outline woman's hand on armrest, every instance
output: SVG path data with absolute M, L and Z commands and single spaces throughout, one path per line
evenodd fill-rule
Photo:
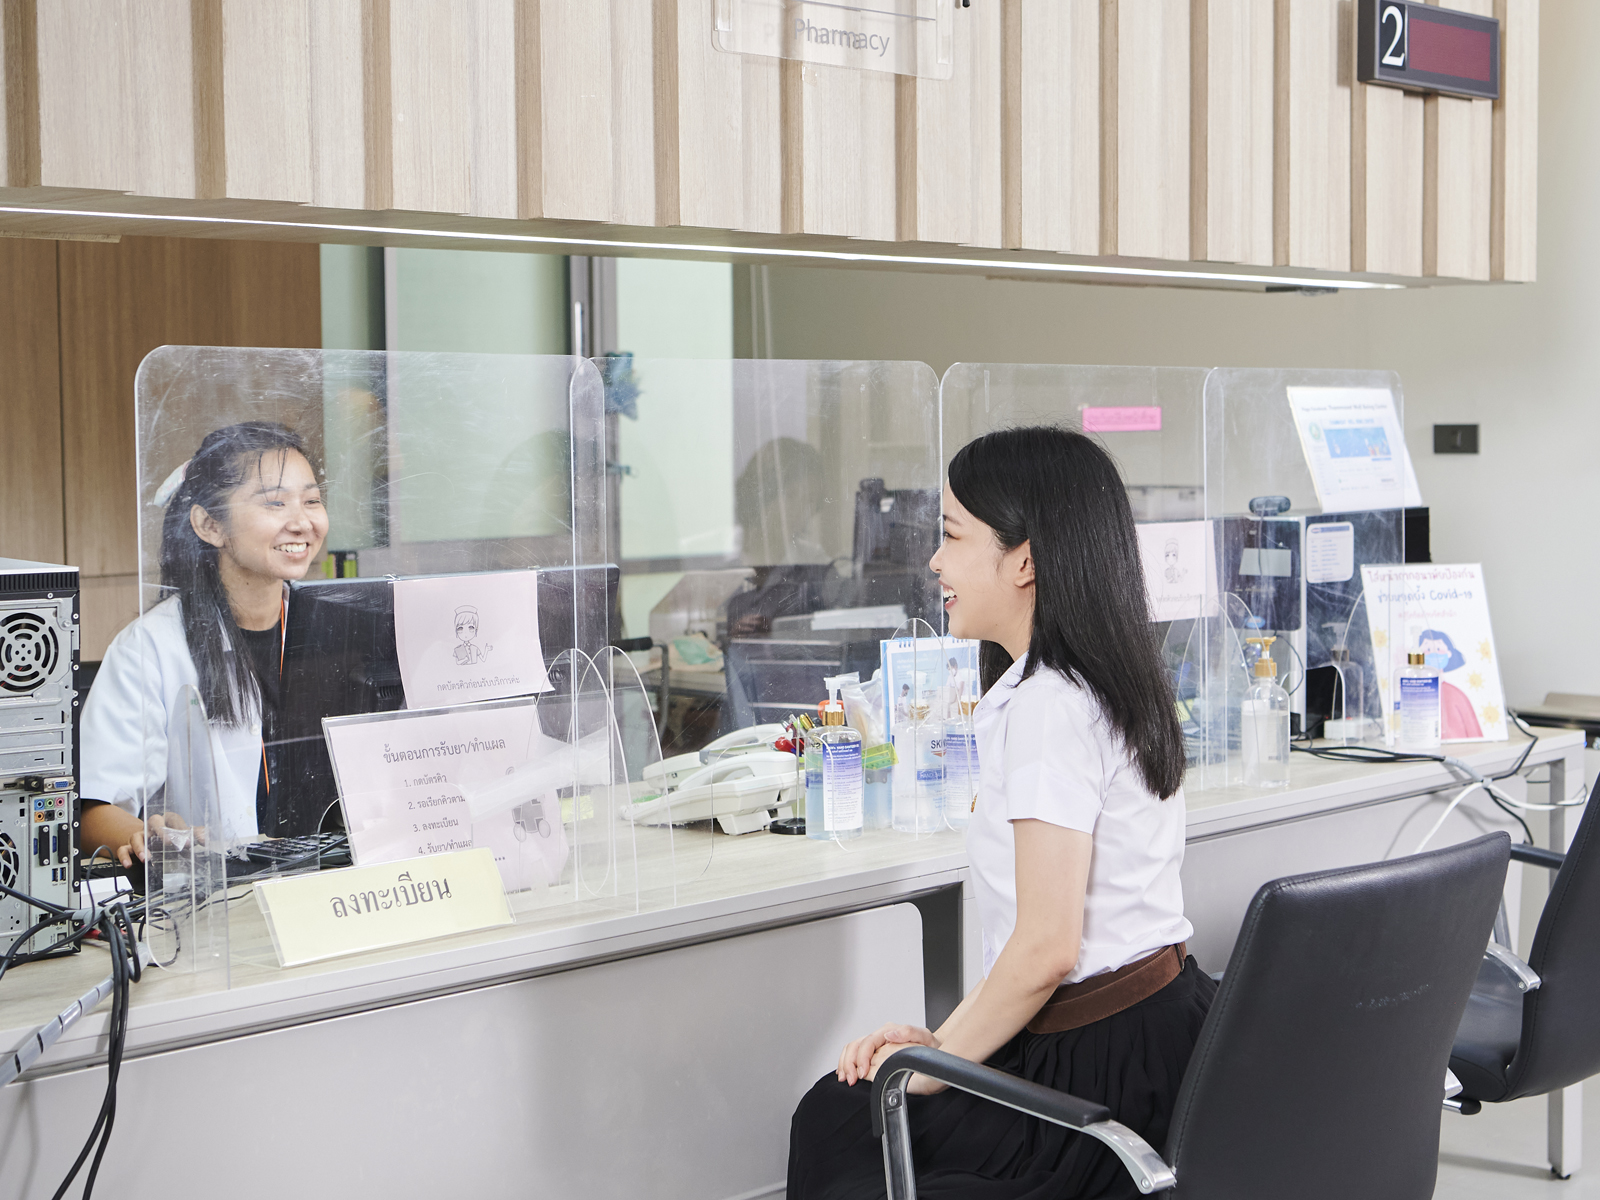
M 937 1048 L 940 1043 L 932 1032 L 922 1027 L 892 1023 L 848 1044 L 841 1054 L 837 1071 L 839 1081 L 852 1085 L 861 1079 L 872 1080 L 877 1065 L 885 1056 L 904 1045 L 919 1044 Z

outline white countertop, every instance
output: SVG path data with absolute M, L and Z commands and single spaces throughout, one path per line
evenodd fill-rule
M 247 894 L 230 910 L 231 986 L 224 990 L 215 976 L 184 976 L 152 968 L 135 988 L 127 1052 L 132 1056 L 480 987 L 898 900 L 965 880 L 966 858 L 961 835 L 948 832 L 921 838 L 880 831 L 841 845 L 759 832 L 735 838 L 715 833 L 690 840 L 695 865 L 686 869 L 680 843 L 679 876 L 698 876 L 672 887 L 633 897 L 528 906 L 527 895 L 513 896 L 513 926 L 285 970 L 277 967 L 259 910 Z M 1330 762 L 1296 753 L 1290 787 L 1273 792 L 1230 787 L 1186 795 L 1190 841 L 1428 792 L 1450 786 L 1460 776 L 1438 763 L 1359 765 Z M 9 1048 L 108 973 L 106 954 L 93 945 L 74 957 L 16 967 L 0 980 L 0 1048 Z M 104 1005 L 68 1031 L 29 1076 L 78 1067 L 103 1055 L 109 1007 Z M 1526 743 L 1521 737 L 1507 742 L 1452 746 L 1451 751 L 1487 775 L 1510 768 Z M 1527 761 L 1544 763 L 1580 756 L 1584 739 L 1580 732 L 1556 731 L 1540 738 Z M 649 861 L 654 831 L 641 830 L 642 861 Z

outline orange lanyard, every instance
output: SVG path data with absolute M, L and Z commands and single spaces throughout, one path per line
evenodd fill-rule
M 287 599 L 286 594 L 282 600 L 282 605 L 280 613 L 280 667 L 279 682 L 281 688 L 281 679 L 286 649 L 286 631 Z M 263 728 L 261 748 L 262 768 L 267 793 L 270 797 L 271 785 L 270 772 L 266 752 L 264 723 L 265 719 L 265 707 L 263 703 Z

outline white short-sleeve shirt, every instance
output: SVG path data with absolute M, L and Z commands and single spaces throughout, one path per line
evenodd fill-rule
M 1061 982 L 1071 983 L 1125 966 L 1169 945 L 1186 941 L 1194 931 L 1184 915 L 1180 872 L 1185 846 L 1185 808 L 1182 789 L 1163 802 L 1147 788 L 1119 735 L 1104 716 L 1093 693 L 1045 666 L 1020 683 L 1027 657 L 1022 658 L 985 694 L 974 715 L 981 770 L 978 799 L 965 837 L 983 935 L 983 969 L 986 977 L 1015 928 L 1017 912 L 1013 820 L 1032 818 L 1092 835 L 1093 847 L 1085 901 L 1082 943 L 1074 970 Z
M 81 771 L 80 792 L 85 798 L 114 804 L 135 816 L 142 815 L 147 804 L 166 787 L 168 775 L 168 729 L 183 686 L 198 686 L 198 676 L 183 632 L 181 601 L 173 596 L 156 605 L 114 637 L 93 683 L 80 720 Z M 257 836 L 256 796 L 262 753 L 260 716 L 254 712 L 239 726 L 210 725 L 208 729 L 225 837 L 232 839 Z

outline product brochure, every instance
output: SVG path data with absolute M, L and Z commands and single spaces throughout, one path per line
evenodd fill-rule
M 1504 740 L 1508 735 L 1504 701 L 1481 564 L 1417 564 L 1401 566 L 1361 566 L 1368 620 L 1386 723 L 1386 739 L 1393 742 L 1398 733 L 1399 711 L 1396 681 L 1407 665 L 1407 653 L 1418 652 L 1428 655 L 1428 665 L 1439 671 L 1442 740 L 1448 742 Z
M 890 739 L 896 746 L 896 754 L 902 762 L 911 762 L 911 747 L 900 738 L 915 720 L 917 706 L 926 705 L 925 717 L 940 720 L 960 716 L 962 699 L 975 704 L 981 693 L 978 655 L 980 643 L 976 640 L 934 637 L 904 638 L 884 640 L 881 647 L 884 705 Z

